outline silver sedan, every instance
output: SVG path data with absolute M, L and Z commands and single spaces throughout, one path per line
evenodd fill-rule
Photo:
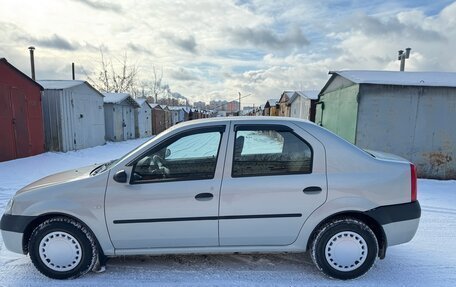
M 9 203 L 1 221 L 2 236 L 6 247 L 12 251 L 29 255 L 36 268 L 46 276 L 58 279 L 73 278 L 104 265 L 108 257 L 123 255 L 150 255 L 194 253 L 309 252 L 317 268 L 333 278 L 350 279 L 363 275 L 372 267 L 376 259 L 385 257 L 387 247 L 410 241 L 416 233 L 420 217 L 420 208 L 417 198 L 416 174 L 414 165 L 399 157 L 371 151 L 363 151 L 328 131 L 310 122 L 287 118 L 238 117 L 197 120 L 176 125 L 117 160 L 108 163 L 55 174 L 37 181 L 19 190 Z

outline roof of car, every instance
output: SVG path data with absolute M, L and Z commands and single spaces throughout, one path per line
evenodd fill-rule
M 199 124 L 204 123 L 225 122 L 232 121 L 238 122 L 247 121 L 257 121 L 258 123 L 275 121 L 278 122 L 283 121 L 292 122 L 296 122 L 311 123 L 310 121 L 302 119 L 287 117 L 282 117 L 274 116 L 276 117 L 254 116 L 230 116 L 228 117 L 217 117 L 193 120 L 180 123 L 179 126 L 187 126 Z

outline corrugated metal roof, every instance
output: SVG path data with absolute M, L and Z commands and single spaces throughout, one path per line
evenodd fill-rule
M 85 83 L 85 81 L 79 80 L 39 80 L 38 83 L 46 89 L 53 89 L 58 90 L 65 89 L 80 85 Z
M 155 103 L 149 103 L 149 105 L 150 105 L 152 109 L 156 107 L 159 107 L 157 108 L 162 109 L 160 105 Z
M 104 102 L 107 103 L 119 103 L 126 99 L 130 96 L 128 93 L 103 93 L 104 97 L 105 95 Z
M 138 98 L 134 99 L 139 106 L 141 106 L 145 103 L 150 107 L 152 108 L 149 103 L 148 103 L 146 98 Z
M 299 96 L 313 100 L 319 99 L 318 98 L 319 91 L 310 90 L 308 91 L 296 91 L 291 93 L 293 93 L 288 102 L 290 104 L 295 101 L 298 96 Z
M 348 70 L 344 71 L 331 71 L 330 74 L 337 74 L 357 84 L 375 84 L 392 85 L 415 86 L 428 86 L 451 87 L 456 87 L 456 73 L 452 72 L 411 72 L 391 71 L 359 70 Z
M 139 107 L 138 103 L 127 93 L 103 93 L 104 97 L 104 103 L 109 103 L 118 104 L 125 100 L 126 100 L 132 105 L 135 107 Z
M 295 92 L 302 96 L 307 97 L 307 98 L 315 100 L 319 98 L 318 97 L 319 91 L 315 90 L 308 90 L 304 91 L 297 91 Z

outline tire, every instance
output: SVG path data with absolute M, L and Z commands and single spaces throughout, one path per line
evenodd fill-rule
M 98 254 L 97 245 L 92 234 L 87 228 L 76 221 L 65 217 L 57 217 L 46 220 L 34 229 L 29 240 L 28 247 L 30 258 L 36 268 L 44 275 L 50 278 L 57 279 L 72 279 L 83 275 L 92 270 L 97 260 Z
M 364 222 L 351 218 L 340 218 L 325 224 L 316 232 L 311 248 L 311 256 L 313 261 L 317 268 L 325 274 L 333 278 L 345 280 L 357 278 L 365 274 L 374 264 L 378 255 L 378 241 L 373 231 Z

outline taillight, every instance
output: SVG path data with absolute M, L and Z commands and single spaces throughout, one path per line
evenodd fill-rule
M 417 176 L 416 167 L 412 164 L 410 164 L 411 172 L 411 200 L 412 202 L 417 200 Z

